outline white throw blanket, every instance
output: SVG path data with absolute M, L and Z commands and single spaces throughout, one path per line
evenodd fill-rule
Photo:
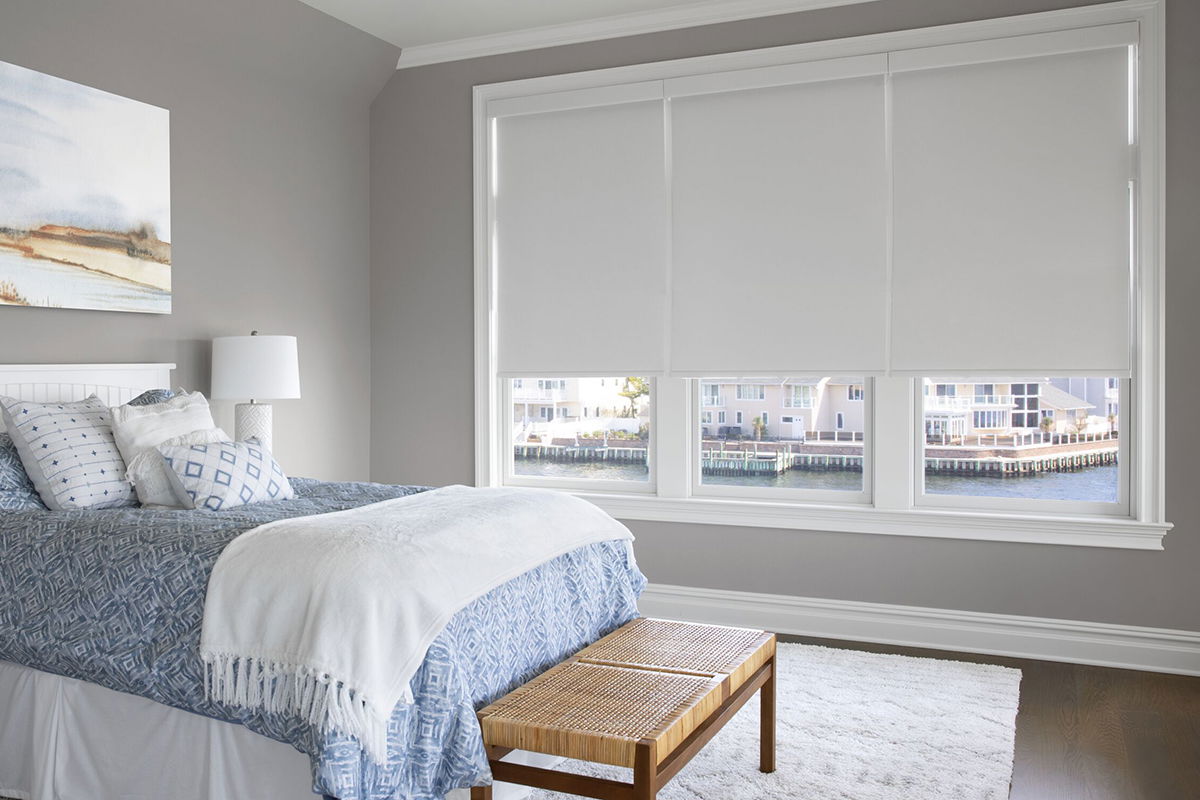
M 376 762 L 386 761 L 388 722 L 398 702 L 412 699 L 407 687 L 432 642 L 455 613 L 490 590 L 547 561 L 590 543 L 634 538 L 624 526 L 588 502 L 563 493 L 532 489 L 483 489 L 453 486 L 344 511 L 272 522 L 243 533 L 227 546 L 215 565 L 208 587 L 201 642 L 208 697 L 232 706 L 295 713 L 321 729 L 355 736 Z

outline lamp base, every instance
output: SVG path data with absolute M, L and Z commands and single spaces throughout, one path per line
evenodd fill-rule
M 235 440 L 240 441 L 245 441 L 251 438 L 256 438 L 264 449 L 270 452 L 272 448 L 272 405 L 263 403 L 242 403 L 235 406 Z

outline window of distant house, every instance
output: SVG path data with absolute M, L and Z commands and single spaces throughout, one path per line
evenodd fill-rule
M 790 385 L 788 390 L 785 407 L 794 408 L 812 408 L 814 403 L 815 387 L 808 385 Z
M 766 386 L 762 384 L 738 384 L 736 387 L 736 396 L 738 400 L 764 400 Z

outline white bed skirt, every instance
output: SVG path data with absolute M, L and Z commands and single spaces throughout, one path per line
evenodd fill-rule
M 313 800 L 309 758 L 288 745 L 258 735 L 243 727 L 178 710 L 147 699 L 0 661 L 0 796 L 22 800 L 286 800 Z M 497 783 L 496 800 L 518 800 L 529 792 L 525 788 Z M 535 754 L 515 753 L 509 760 L 548 766 L 557 760 Z M 470 794 L 465 789 L 448 794 L 447 800 L 466 800 Z

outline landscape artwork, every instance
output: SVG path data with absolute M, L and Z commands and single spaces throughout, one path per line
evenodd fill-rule
M 83 309 L 166 314 L 171 312 L 169 111 L 0 61 L 0 305 Z

